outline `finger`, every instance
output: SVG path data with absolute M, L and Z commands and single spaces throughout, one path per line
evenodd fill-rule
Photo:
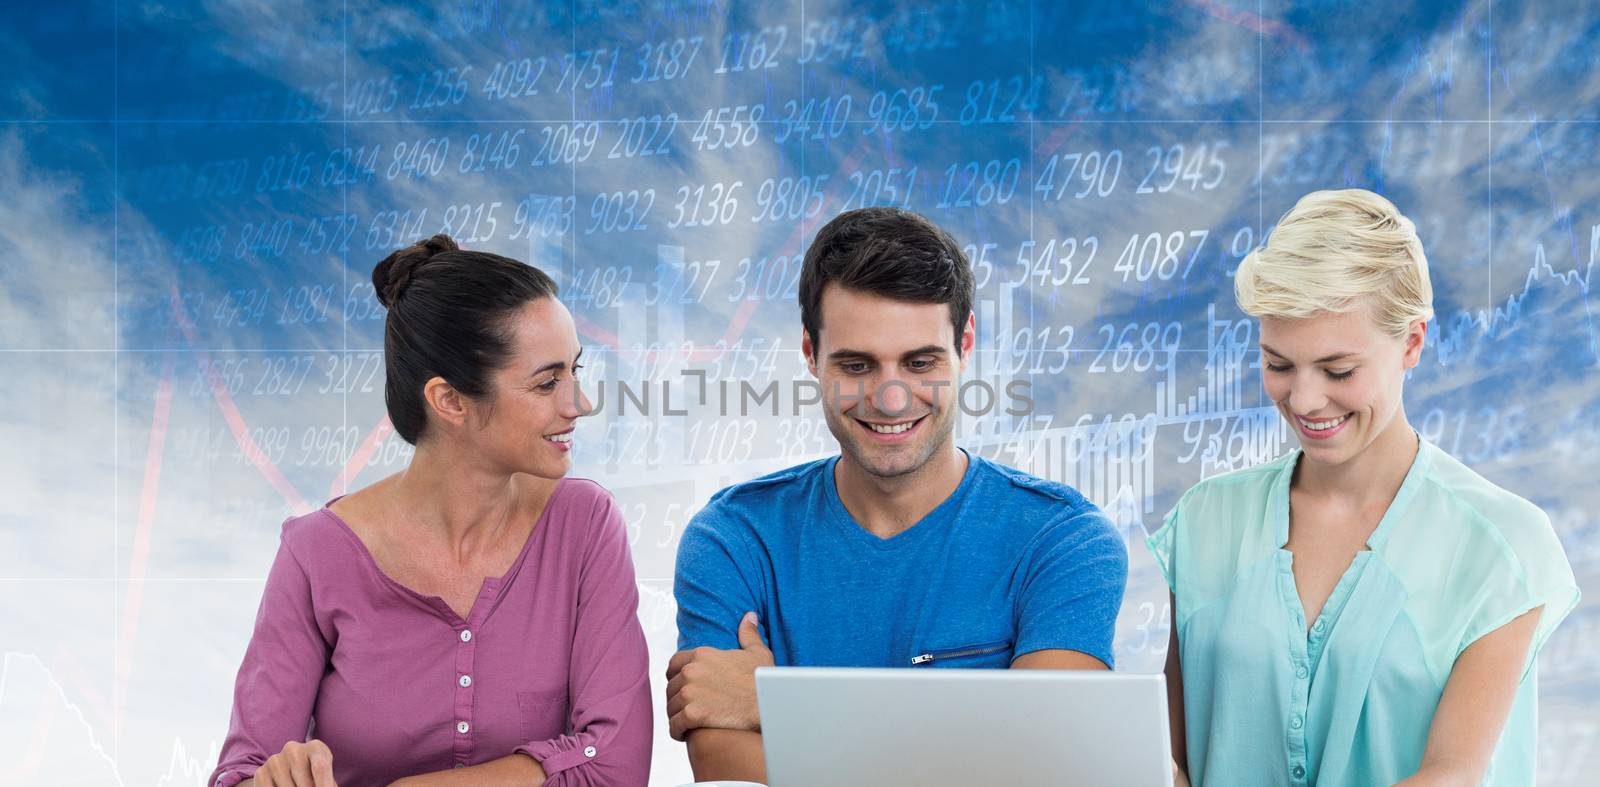
M 669 731 L 670 737 L 676 741 L 683 742 L 687 731 L 685 721 L 682 714 L 680 713 L 669 716 Z
M 313 752 L 310 759 L 310 763 L 313 779 L 314 787 L 337 787 L 332 768 L 333 757 L 324 745 L 321 750 Z
M 745 614 L 738 628 L 738 638 L 741 648 L 746 650 L 759 649 L 766 649 L 760 637 L 759 630 L 759 620 L 753 611 Z
M 267 787 L 292 787 L 292 781 L 288 779 L 284 769 L 284 758 L 280 755 L 275 755 L 266 762 L 258 771 L 256 777 L 259 784 L 263 784 Z
M 293 787 L 316 787 L 311 771 L 310 761 L 303 749 L 290 759 L 289 768 Z
M 666 689 L 666 695 L 670 701 L 672 697 L 676 696 L 689 681 L 687 677 L 681 671 L 678 674 L 669 679 Z
M 670 716 L 678 714 L 688 706 L 689 701 L 684 698 L 683 694 L 679 693 L 668 698 L 666 711 Z
M 693 650 L 683 650 L 674 654 L 669 661 L 667 672 L 667 677 L 670 679 L 678 674 L 684 665 L 694 660 L 695 655 Z

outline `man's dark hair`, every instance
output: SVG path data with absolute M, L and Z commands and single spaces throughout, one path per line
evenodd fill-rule
M 958 354 L 960 350 L 961 337 L 972 308 L 975 284 L 968 258 L 952 236 L 921 215 L 892 207 L 869 207 L 841 213 L 819 229 L 805 256 L 798 289 L 803 327 L 815 347 L 820 342 L 822 293 L 828 283 L 913 303 L 948 304 Z
M 374 268 L 372 280 L 378 300 L 388 309 L 385 326 L 385 400 L 391 422 L 401 438 L 414 445 L 426 433 L 427 409 L 422 388 L 437 375 L 459 392 L 470 397 L 484 397 L 492 391 L 491 374 L 509 360 L 514 347 L 507 326 L 515 311 L 532 300 L 557 296 L 557 285 L 542 270 L 493 253 L 461 250 L 450 236 L 439 234 L 389 255 Z

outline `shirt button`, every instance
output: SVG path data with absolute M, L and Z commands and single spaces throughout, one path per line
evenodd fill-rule
M 462 674 L 459 679 L 459 685 L 464 688 L 470 686 L 472 682 L 472 678 L 468 675 Z
M 1303 679 L 1307 678 L 1308 672 L 1307 668 L 1303 666 L 1299 666 L 1296 670 L 1296 677 L 1299 679 Z
M 1325 627 L 1325 622 L 1320 619 L 1314 623 L 1313 629 L 1315 632 L 1320 633 L 1324 631 Z
M 1305 771 L 1302 766 L 1297 765 L 1292 768 L 1291 773 L 1294 779 L 1300 779 L 1304 777 Z
M 589 758 L 592 758 L 596 756 L 597 752 L 596 748 L 593 746 L 589 746 L 584 749 L 584 755 Z
M 465 768 L 467 764 L 458 762 L 454 764 L 454 768 L 460 769 L 461 768 Z
M 464 643 L 469 642 L 472 638 L 472 632 L 469 630 L 462 630 L 459 635 L 460 641 Z
M 457 723 L 456 728 L 457 732 L 461 734 L 467 734 L 470 730 L 470 724 L 466 721 L 462 720 Z
M 1298 730 L 1303 726 L 1303 718 L 1299 715 L 1294 715 L 1290 721 L 1290 728 Z

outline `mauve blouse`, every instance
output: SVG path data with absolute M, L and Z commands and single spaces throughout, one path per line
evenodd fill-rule
M 608 492 L 591 480 L 561 479 L 518 557 L 502 577 L 486 579 L 465 621 L 441 599 L 418 593 L 385 576 L 354 532 L 327 508 L 285 521 L 280 547 L 268 577 L 253 635 L 237 677 L 230 728 L 210 784 L 228 787 L 248 777 L 289 740 L 320 739 L 330 747 L 340 787 L 380 786 L 405 776 L 479 764 L 521 751 L 542 764 L 551 786 L 646 785 L 651 755 L 652 711 L 645 640 L 637 615 L 638 595 L 623 518 Z

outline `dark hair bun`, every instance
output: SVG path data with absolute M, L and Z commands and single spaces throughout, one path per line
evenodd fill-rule
M 387 308 L 391 308 L 408 286 L 417 268 L 439 253 L 459 251 L 459 245 L 446 234 L 439 234 L 390 254 L 374 268 L 372 279 L 376 295 L 381 304 Z

